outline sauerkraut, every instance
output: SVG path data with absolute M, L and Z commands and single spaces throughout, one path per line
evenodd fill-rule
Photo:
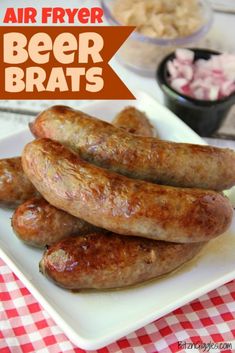
M 146 36 L 153 38 L 161 38 L 170 39 L 188 36 L 197 30 L 201 26 L 202 20 L 202 15 L 198 0 L 119 0 L 115 0 L 113 7 L 113 16 L 119 23 L 124 25 L 135 26 L 137 31 L 138 32 Z

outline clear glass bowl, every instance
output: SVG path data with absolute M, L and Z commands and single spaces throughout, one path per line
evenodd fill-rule
M 198 0 L 199 6 L 201 7 L 202 19 L 201 27 L 194 33 L 188 36 L 175 38 L 176 39 L 169 39 L 153 38 L 145 36 L 135 31 L 127 40 L 118 52 L 117 55 L 118 59 L 122 62 L 122 64 L 141 74 L 151 76 L 155 73 L 157 66 L 164 56 L 173 51 L 178 47 L 193 47 L 204 37 L 211 27 L 213 19 L 213 12 L 207 0 Z M 101 0 L 101 5 L 103 9 L 105 17 L 109 25 L 122 25 L 113 17 L 112 10 L 113 5 L 116 0 Z

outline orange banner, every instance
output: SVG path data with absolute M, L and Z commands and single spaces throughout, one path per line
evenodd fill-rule
M 108 63 L 131 33 L 134 28 L 125 26 L 111 27 L 102 26 L 98 27 L 15 27 L 0 27 L 0 64 L 0 89 L 1 99 L 77 99 L 136 99 L 113 70 Z

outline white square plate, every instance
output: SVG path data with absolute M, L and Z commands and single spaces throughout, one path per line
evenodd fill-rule
M 39 273 L 38 264 L 42 254 L 40 250 L 31 248 L 20 242 L 11 229 L 10 220 L 12 214 L 10 211 L 0 210 L 0 255 L 44 307 L 73 343 L 84 349 L 97 349 L 108 344 L 162 316 L 226 282 L 235 278 L 235 259 L 234 255 L 235 241 L 235 221 L 228 233 L 209 243 L 198 257 L 173 274 L 138 287 L 118 291 L 71 293 L 56 286 Z M 203 144 L 203 140 L 172 113 L 143 92 L 135 92 L 137 101 L 97 101 L 81 108 L 86 112 L 92 115 L 111 121 L 115 114 L 127 105 L 134 105 L 140 109 L 145 111 L 150 118 L 153 125 L 157 127 L 161 138 L 170 140 Z M 20 154 L 25 144 L 32 139 L 31 133 L 27 130 L 0 141 L 0 158 L 15 156 Z

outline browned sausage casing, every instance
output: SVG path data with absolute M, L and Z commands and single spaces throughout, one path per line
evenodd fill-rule
M 98 230 L 97 228 L 80 219 L 54 207 L 45 200 L 41 198 L 33 198 L 20 205 L 15 211 L 12 218 L 12 226 L 15 232 L 21 240 L 30 245 L 37 247 L 45 247 L 45 245 L 50 245 L 64 238 L 75 234 L 80 235 L 87 234 Z
M 106 234 L 96 233 L 91 235 L 65 239 L 51 247 L 45 252 L 40 264 L 40 268 L 41 272 L 51 279 L 57 284 L 68 289 L 103 289 L 120 288 L 140 283 L 152 279 L 170 272 L 192 258 L 199 252 L 203 245 L 202 243 L 186 244 L 179 244 L 156 241 L 133 237 L 124 237 L 113 234 Z
M 1 159 L 0 162 L 0 205 L 7 207 L 14 207 L 18 205 L 28 199 L 38 194 L 34 187 L 24 173 L 23 170 L 20 157 L 14 157 L 16 158 Z
M 20 239 L 29 245 L 37 247 L 44 247 L 47 245 L 51 245 L 64 238 L 75 234 L 78 235 L 82 235 L 97 231 L 97 228 L 82 220 L 52 206 L 45 200 L 41 198 L 33 198 L 20 205 L 15 211 L 12 218 L 12 226 L 14 231 Z M 129 107 L 119 113 L 114 122 L 117 126 L 121 124 L 124 129 L 131 129 L 133 133 L 150 135 L 153 133 L 153 129 L 145 114 L 133 107 Z
M 91 117 L 81 112 L 62 106 L 55 106 L 45 111 L 39 115 L 31 126 L 32 132 L 38 137 L 47 137 L 62 143 L 79 153 L 81 157 L 90 162 L 102 167 L 134 178 L 141 179 L 161 184 L 185 187 L 196 187 L 205 189 L 222 190 L 232 187 L 235 183 L 235 152 L 228 149 L 222 149 L 214 147 L 162 141 L 155 138 L 149 137 L 136 136 L 125 131 L 117 128 L 108 123 Z
M 112 122 L 113 125 L 119 128 L 121 128 L 128 132 L 138 135 L 143 136 L 154 136 L 154 129 L 152 125 L 150 123 L 145 113 L 139 110 L 134 107 L 126 107 L 119 113 L 117 115 L 113 121 Z
M 32 185 L 29 181 L 24 174 L 21 164 L 21 157 L 17 157 L 13 158 L 4 159 L 0 160 L 0 205 L 4 205 L 9 207 L 14 207 L 25 200 L 37 194 Z M 151 125 L 147 119 L 146 115 L 133 107 L 129 107 L 120 112 L 113 123 L 117 126 L 121 124 L 124 129 L 131 130 L 137 134 L 151 136 L 153 132 Z
M 48 139 L 39 139 L 30 143 L 25 147 L 22 158 L 22 162 L 25 173 L 46 200 L 56 207 L 99 227 L 119 234 L 139 236 L 160 240 L 175 242 L 191 242 L 206 241 L 219 235 L 227 229 L 231 222 L 233 212 L 229 200 L 217 192 L 197 189 L 185 189 L 156 185 L 139 180 L 131 179 L 87 163 L 78 156 L 59 143 Z

